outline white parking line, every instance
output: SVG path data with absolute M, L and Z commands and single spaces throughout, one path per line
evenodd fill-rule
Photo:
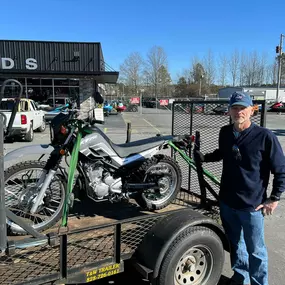
M 160 134 L 160 130 L 157 128 L 152 124 L 150 122 L 143 118 L 143 120 L 153 128 L 159 132 Z

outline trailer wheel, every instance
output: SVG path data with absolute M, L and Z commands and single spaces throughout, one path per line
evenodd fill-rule
M 156 285 L 216 285 L 218 282 L 222 273 L 224 261 L 224 254 L 223 245 L 220 239 L 216 233 L 208 228 L 200 226 L 198 227 L 192 227 L 185 230 L 173 241 L 165 255 L 160 268 L 159 274 L 156 280 Z

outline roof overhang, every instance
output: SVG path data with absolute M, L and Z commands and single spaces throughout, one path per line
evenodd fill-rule
M 91 79 L 96 80 L 97 83 L 101 83 L 102 84 L 106 83 L 111 84 L 116 84 L 119 76 L 119 72 L 113 71 L 98 71 L 92 72 L 88 71 L 84 72 L 80 72 L 72 71 L 74 72 L 56 71 L 46 71 L 42 72 L 36 71 L 29 71 L 29 72 L 21 70 L 17 71 L 18 70 L 6 70 L 4 71 L 6 72 L 0 71 L 0 77 L 10 78 L 25 77 L 39 77 L 52 78 L 50 77 L 57 78 L 55 77 L 62 78 L 74 78 Z

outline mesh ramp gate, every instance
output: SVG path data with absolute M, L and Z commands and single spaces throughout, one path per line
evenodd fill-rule
M 214 151 L 218 146 L 218 139 L 220 128 L 231 123 L 230 118 L 225 111 L 228 105 L 228 100 L 199 101 L 196 100 L 192 101 L 173 101 L 172 124 L 172 135 L 181 135 L 186 134 L 195 135 L 196 130 L 200 132 L 201 140 L 201 152 L 205 154 L 205 153 Z M 184 160 L 177 154 L 177 159 L 182 171 L 182 190 L 177 198 L 176 203 L 184 205 L 193 202 L 199 203 L 200 199 L 202 198 L 199 185 L 196 171 L 192 170 Z M 252 117 L 252 121 L 258 125 L 265 126 L 266 105 L 264 100 L 256 100 L 252 102 L 256 105 L 259 105 L 259 111 Z M 217 162 L 213 163 L 207 163 L 202 166 L 220 179 L 222 170 L 222 162 Z M 206 180 L 212 187 L 217 194 L 219 190 L 218 187 L 206 177 Z M 216 203 L 216 200 L 211 193 L 207 192 L 207 199 Z M 188 153 L 191 158 L 193 153 Z

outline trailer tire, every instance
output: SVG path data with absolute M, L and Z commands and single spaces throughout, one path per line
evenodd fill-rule
M 200 226 L 189 227 L 176 237 L 169 247 L 164 257 L 160 268 L 158 277 L 154 280 L 156 285 L 176 285 L 199 284 L 216 285 L 218 282 L 222 273 L 224 261 L 224 251 L 222 242 L 218 235 L 215 232 L 208 228 Z

